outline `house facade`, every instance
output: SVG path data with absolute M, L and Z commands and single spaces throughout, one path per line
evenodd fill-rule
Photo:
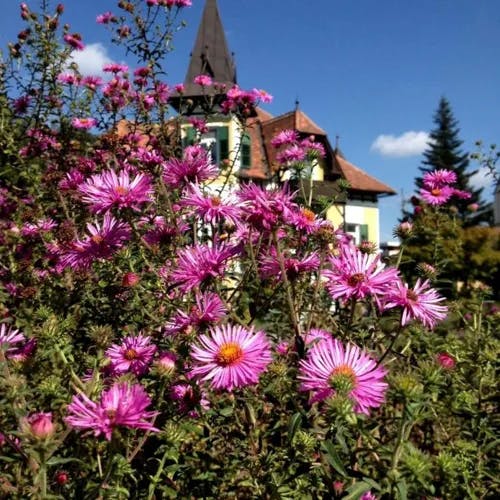
M 255 181 L 264 185 L 280 183 L 289 180 L 290 174 L 277 163 L 276 150 L 271 143 L 272 138 L 282 130 L 295 130 L 300 138 L 310 138 L 322 144 L 326 154 L 310 168 L 310 178 L 304 184 L 308 190 L 307 195 L 313 202 L 320 199 L 330 201 L 326 216 L 336 227 L 343 227 L 344 231 L 352 235 L 357 243 L 367 239 L 379 245 L 379 197 L 397 194 L 392 188 L 376 179 L 348 161 L 336 144 L 333 148 L 326 132 L 301 110 L 297 104 L 293 110 L 274 117 L 262 108 L 258 108 L 242 122 L 239 118 L 224 114 L 218 106 L 227 90 L 237 84 L 236 69 L 232 55 L 229 51 L 216 0 L 206 0 L 203 13 L 184 82 L 184 91 L 173 96 L 171 100 L 172 105 L 180 114 L 182 141 L 186 144 L 199 140 L 210 152 L 213 162 L 230 166 L 230 185 L 239 182 Z M 207 110 L 211 110 L 205 132 L 198 134 L 192 123 L 193 118 L 209 116 Z M 208 75 L 216 84 L 208 88 L 194 83 L 194 78 L 199 75 Z

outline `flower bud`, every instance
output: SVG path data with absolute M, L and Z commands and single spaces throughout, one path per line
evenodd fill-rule
M 31 434 L 31 435 L 37 439 L 42 440 L 49 438 L 53 435 L 55 431 L 55 427 L 52 421 L 52 412 L 44 413 L 40 413 L 33 414 L 27 418 L 27 424 L 28 430 Z
M 123 287 L 132 288 L 136 286 L 139 282 L 140 278 L 136 273 L 132 272 L 128 272 L 123 275 L 122 280 L 122 285 Z
M 57 471 L 54 477 L 55 480 L 58 485 L 63 486 L 69 482 L 69 474 L 65 471 Z
M 411 234 L 413 230 L 413 224 L 410 222 L 407 221 L 400 223 L 398 227 L 396 229 L 395 233 L 399 238 L 404 239 L 408 238 Z
M 437 361 L 442 368 L 446 370 L 451 370 L 455 368 L 456 362 L 455 358 L 449 354 L 445 352 L 442 352 L 437 355 Z
M 156 361 L 155 365 L 159 374 L 162 376 L 169 376 L 174 373 L 175 369 L 175 365 L 177 357 L 174 353 L 166 351 L 166 352 L 161 353 L 160 358 Z

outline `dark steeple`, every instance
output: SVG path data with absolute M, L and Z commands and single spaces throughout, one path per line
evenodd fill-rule
M 206 0 L 205 5 L 193 50 L 190 56 L 190 61 L 184 83 L 185 89 L 182 96 L 175 94 L 171 97 L 171 105 L 178 110 L 181 106 L 187 112 L 198 112 L 201 102 L 207 94 L 220 94 L 225 92 L 219 89 L 214 92 L 214 88 L 205 89 L 193 82 L 195 77 L 202 74 L 210 76 L 214 82 L 225 85 L 226 91 L 236 84 L 236 70 L 233 59 L 228 47 L 216 0 Z M 185 107 L 188 101 L 192 101 L 187 110 Z
M 236 72 L 232 56 L 229 51 L 223 27 L 219 13 L 216 0 L 206 0 L 205 6 L 194 47 L 192 52 L 189 66 L 185 80 L 185 85 L 192 84 L 193 80 L 197 75 L 204 74 L 211 76 L 214 81 L 228 85 L 232 85 L 236 83 Z

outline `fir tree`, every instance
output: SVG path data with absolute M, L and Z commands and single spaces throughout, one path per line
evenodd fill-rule
M 431 131 L 428 149 L 423 153 L 424 159 L 419 169 L 423 174 L 438 169 L 445 169 L 454 171 L 457 176 L 457 182 L 454 187 L 460 190 L 471 192 L 471 199 L 464 200 L 455 198 L 454 203 L 457 209 L 457 215 L 465 226 L 476 225 L 482 222 L 490 222 L 491 216 L 491 208 L 481 198 L 482 189 L 475 189 L 471 186 L 470 179 L 477 171 L 468 171 L 469 163 L 469 154 L 461 152 L 462 141 L 459 137 L 459 131 L 458 122 L 454 116 L 448 100 L 442 96 L 434 116 L 435 128 Z M 418 190 L 423 186 L 422 177 L 416 177 L 415 182 Z M 473 212 L 468 207 L 473 204 L 479 205 L 477 211 Z

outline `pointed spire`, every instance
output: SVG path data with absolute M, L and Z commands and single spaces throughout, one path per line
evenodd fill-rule
M 192 84 L 194 77 L 201 74 L 206 74 L 212 77 L 213 80 L 231 86 L 236 83 L 236 71 L 232 55 L 229 50 L 219 12 L 216 0 L 206 0 L 204 9 L 195 44 L 192 52 L 189 66 L 185 80 L 186 85 Z

